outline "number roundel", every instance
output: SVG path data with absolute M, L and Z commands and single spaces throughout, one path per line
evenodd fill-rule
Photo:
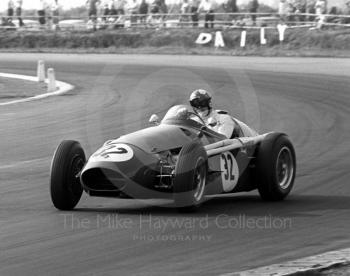
M 220 165 L 222 173 L 222 179 L 223 189 L 226 193 L 227 192 L 231 191 L 236 185 L 238 181 L 239 176 L 239 172 L 238 165 L 236 161 L 236 160 L 231 152 L 226 152 L 221 154 L 220 161 Z
M 129 160 L 133 158 L 134 153 L 131 147 L 125 144 L 114 144 L 110 143 L 105 145 L 99 150 L 94 154 L 92 156 L 90 159 L 91 162 L 99 162 L 103 161 L 110 162 L 124 162 Z

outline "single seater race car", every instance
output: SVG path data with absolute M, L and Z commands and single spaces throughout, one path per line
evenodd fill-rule
M 89 196 L 145 199 L 152 198 L 164 198 L 173 199 L 176 207 L 181 210 L 193 210 L 199 207 L 208 195 L 258 190 L 262 199 L 275 201 L 284 199 L 290 192 L 293 186 L 296 170 L 296 161 L 294 147 L 285 133 L 271 132 L 260 135 L 255 131 L 239 120 L 232 118 L 237 123 L 230 139 L 225 136 L 211 130 L 198 115 L 190 111 L 190 108 L 184 105 L 176 105 L 168 110 L 161 122 L 156 114 L 152 115 L 150 119 L 152 126 L 108 141 L 86 161 L 85 154 L 79 142 L 68 140 L 61 142 L 54 154 L 51 165 L 51 196 L 54 206 L 61 210 L 69 210 L 75 208 L 84 190 Z M 217 122 L 213 120 L 208 123 L 214 126 Z

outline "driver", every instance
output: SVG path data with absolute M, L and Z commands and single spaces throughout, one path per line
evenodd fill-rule
M 203 89 L 197 89 L 191 93 L 189 101 L 195 113 L 201 117 L 205 123 L 207 127 L 214 131 L 224 135 L 228 138 L 232 137 L 235 126 L 234 120 L 226 112 L 222 112 L 212 109 L 211 102 L 212 97 L 209 92 Z

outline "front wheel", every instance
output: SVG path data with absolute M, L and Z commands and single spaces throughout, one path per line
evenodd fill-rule
M 175 204 L 179 211 L 193 211 L 199 207 L 204 200 L 207 177 L 207 154 L 201 143 L 197 142 L 193 142 L 184 146 L 180 152 L 175 170 L 175 176 L 173 181 L 174 193 L 174 198 Z
M 283 200 L 290 192 L 293 186 L 296 172 L 296 160 L 294 147 L 288 138 L 285 134 L 274 133 L 265 138 L 259 147 L 257 159 L 257 184 L 259 193 L 262 199 L 273 201 Z
M 60 210 L 70 210 L 74 208 L 80 200 L 83 190 L 78 175 L 85 164 L 86 160 L 84 152 L 79 142 L 69 140 L 65 140 L 60 143 L 55 152 L 51 163 L 50 184 L 50 189 L 52 202 L 55 207 Z

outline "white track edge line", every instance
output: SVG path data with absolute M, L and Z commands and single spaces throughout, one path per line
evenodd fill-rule
M 283 276 L 292 275 L 297 273 L 310 272 L 315 272 L 329 268 L 336 265 L 345 265 L 350 263 L 350 248 L 346 248 L 341 250 L 331 251 L 321 254 L 298 259 L 268 266 L 261 267 L 254 269 L 244 271 L 222 274 L 222 276 Z
M 34 96 L 23 99 L 6 102 L 0 103 L 0 106 L 4 106 L 14 104 L 33 101 L 45 98 L 52 96 L 60 95 L 66 93 L 71 90 L 74 89 L 74 86 L 70 84 L 60 81 L 56 81 L 56 85 L 58 86 L 58 90 L 51 92 Z M 30 76 L 14 74 L 4 73 L 0 73 L 0 77 L 9 78 L 19 79 L 24 80 L 36 82 L 38 82 L 38 78 L 34 76 Z M 46 79 L 45 83 L 48 83 L 48 80 Z

